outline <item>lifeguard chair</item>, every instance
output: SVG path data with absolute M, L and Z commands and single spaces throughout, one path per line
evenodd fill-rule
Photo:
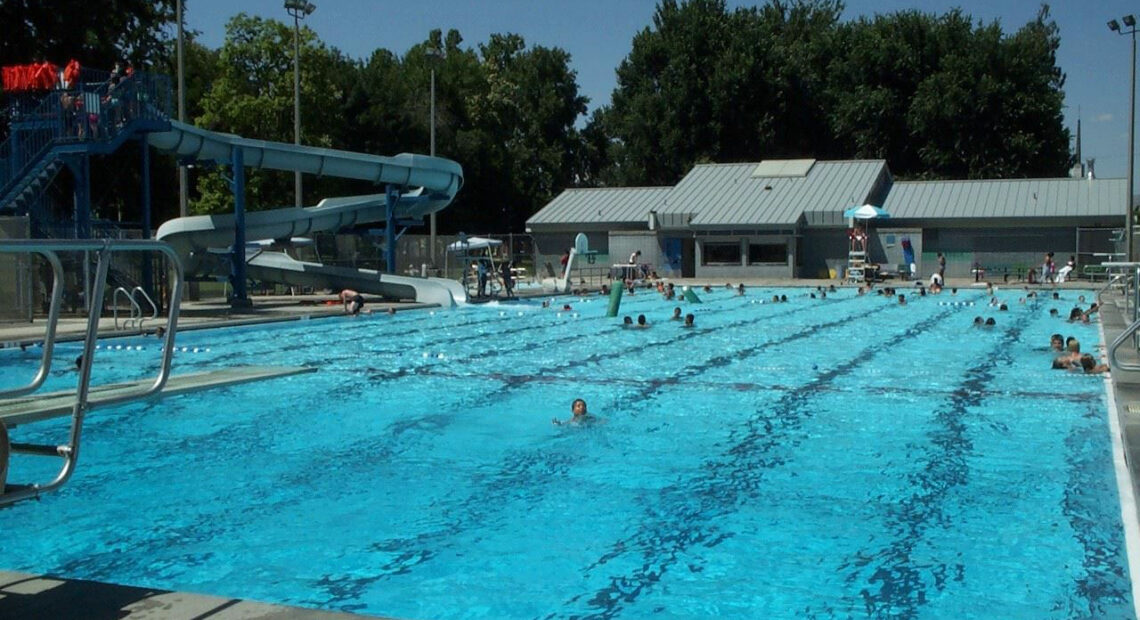
M 866 279 L 867 265 L 867 233 L 862 227 L 856 226 L 848 230 L 849 240 L 850 245 L 849 249 L 848 264 L 846 274 L 847 281 L 852 282 L 861 282 Z

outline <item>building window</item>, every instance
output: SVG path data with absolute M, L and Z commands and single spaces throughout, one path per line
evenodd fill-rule
M 749 264 L 787 264 L 787 248 L 786 244 L 749 244 Z
M 702 265 L 741 265 L 741 247 L 739 242 L 721 243 L 705 242 L 702 247 Z

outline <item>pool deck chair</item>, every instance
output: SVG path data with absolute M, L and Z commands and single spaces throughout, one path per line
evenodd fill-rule
M 0 507 L 60 488 L 73 474 L 78 459 L 84 416 L 92 409 L 280 376 L 314 371 L 307 368 L 236 368 L 170 377 L 170 371 L 184 278 L 181 261 L 171 246 L 157 240 L 1 240 L 0 254 L 42 255 L 53 269 L 53 282 L 39 369 L 28 385 L 0 390 Z M 160 367 L 155 378 L 91 387 L 91 369 L 96 363 L 96 343 L 101 312 L 89 312 L 81 357 L 78 361 L 76 389 L 37 395 L 50 373 L 63 294 L 64 272 L 58 252 L 82 252 L 96 254 L 98 260 L 91 288 L 92 308 L 103 308 L 107 276 L 114 255 L 129 252 L 160 253 L 168 259 L 173 281 L 170 306 Z M 5 479 L 10 459 L 13 453 L 62 458 L 61 468 L 52 480 L 41 483 L 8 484 Z M 11 428 L 66 416 L 72 417 L 67 443 L 58 445 L 11 442 Z

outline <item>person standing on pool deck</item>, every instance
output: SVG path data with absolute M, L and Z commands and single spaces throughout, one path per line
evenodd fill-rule
M 345 289 L 340 292 L 339 298 L 344 305 L 344 312 L 349 313 L 353 315 L 357 315 L 363 307 L 365 303 L 363 296 L 355 290 L 349 289 Z
M 940 277 L 940 279 L 944 281 L 945 276 L 946 262 L 945 256 L 941 252 L 937 253 L 938 269 L 938 274 Z

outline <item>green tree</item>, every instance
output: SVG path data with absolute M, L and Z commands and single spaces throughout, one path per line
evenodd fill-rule
M 278 21 L 251 17 L 243 13 L 232 18 L 227 25 L 226 41 L 219 52 L 215 78 L 201 102 L 202 113 L 195 118 L 196 123 L 206 128 L 264 140 L 291 142 L 293 137 L 293 29 Z M 302 132 L 301 143 L 315 146 L 331 146 L 340 121 L 339 112 L 348 95 L 343 88 L 351 79 L 341 73 L 355 73 L 358 68 L 338 51 L 322 44 L 309 28 L 300 31 Z M 246 179 L 247 205 L 250 210 L 276 207 L 292 202 L 292 173 L 247 169 Z M 232 195 L 224 174 L 213 172 L 200 176 L 200 198 L 192 205 L 196 214 L 232 211 Z
M 158 64 L 164 56 L 165 29 L 174 22 L 175 0 L 103 0 L 96 6 L 80 0 L 7 0 L 0 3 L 0 22 L 3 26 L 4 36 L 0 38 L 0 65 L 25 64 L 41 57 L 61 65 L 73 57 L 85 66 L 109 70 L 114 62 L 125 58 L 142 67 Z
M 449 219 L 476 231 L 521 230 L 526 219 L 564 188 L 574 183 L 576 154 L 581 148 L 581 139 L 574 127 L 577 118 L 585 112 L 587 99 L 579 94 L 575 72 L 570 69 L 570 56 L 564 50 L 539 46 L 528 48 L 523 38 L 512 34 L 495 34 L 479 48 L 479 81 L 469 83 L 465 95 L 465 124 L 457 128 L 454 156 L 465 166 L 465 196 L 456 209 L 463 209 L 462 217 Z

